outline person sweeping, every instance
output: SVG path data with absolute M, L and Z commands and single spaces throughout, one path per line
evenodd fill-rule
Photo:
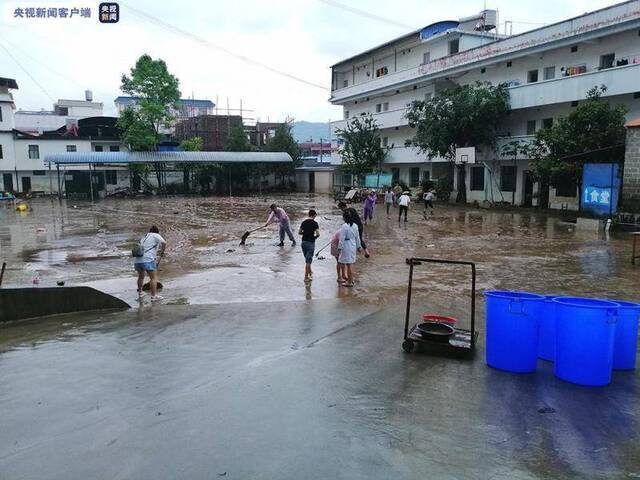
M 311 267 L 315 248 L 315 241 L 320 235 L 319 226 L 315 219 L 317 215 L 315 210 L 311 209 L 308 213 L 308 218 L 302 222 L 298 233 L 302 236 L 301 247 L 305 260 L 305 275 L 304 282 L 309 284 L 312 280 L 312 271 Z
M 284 245 L 285 232 L 292 242 L 292 246 L 297 245 L 290 225 L 290 220 L 287 214 L 283 208 L 279 207 L 275 204 L 271 204 L 270 207 L 271 212 L 264 226 L 266 227 L 275 222 L 279 222 L 279 235 L 280 243 L 276 246 L 283 247 Z

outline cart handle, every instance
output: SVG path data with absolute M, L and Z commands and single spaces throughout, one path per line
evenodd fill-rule
M 475 345 L 475 337 L 476 283 L 476 265 L 474 262 L 454 260 L 439 259 L 433 258 L 426 258 L 412 257 L 405 260 L 406 264 L 409 265 L 409 279 L 407 295 L 407 302 L 405 320 L 404 334 L 405 340 L 408 336 L 412 290 L 413 272 L 414 266 L 424 263 L 432 263 L 456 265 L 463 265 L 470 266 L 472 274 L 471 283 L 471 348 L 473 349 Z

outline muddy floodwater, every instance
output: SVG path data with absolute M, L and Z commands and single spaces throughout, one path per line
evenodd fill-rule
M 62 281 L 67 285 L 88 284 L 135 304 L 135 282 L 129 248 L 155 223 L 169 244 L 160 274 L 166 303 L 187 304 L 332 298 L 350 298 L 382 303 L 400 299 L 406 291 L 407 276 L 406 257 L 419 256 L 466 260 L 478 263 L 478 289 L 514 289 L 553 294 L 571 294 L 599 297 L 637 299 L 640 282 L 637 268 L 630 264 L 631 236 L 580 231 L 561 215 L 538 214 L 532 211 L 501 211 L 437 205 L 434 213 L 424 218 L 422 204 L 413 206 L 407 223 L 397 221 L 395 208 L 390 219 L 378 204 L 373 223 L 364 230 L 372 255 L 368 260 L 361 255 L 356 266 L 357 284 L 353 289 L 340 288 L 335 281 L 335 262 L 327 247 L 314 262 L 314 281 L 310 287 L 303 284 L 303 257 L 299 247 L 277 248 L 277 225 L 251 234 L 245 246 L 238 246 L 242 233 L 265 223 L 271 202 L 276 202 L 288 211 L 295 234 L 309 207 L 317 210 L 322 234 L 317 243 L 317 249 L 326 244 L 341 222 L 340 212 L 329 197 L 297 194 L 263 198 L 249 197 L 154 197 L 108 200 L 95 203 L 41 199 L 32 201 L 29 212 L 16 212 L 6 207 L 0 209 L 0 256 L 7 264 L 4 286 L 30 286 L 37 275 L 43 287 Z M 468 272 L 454 268 L 427 266 L 417 269 L 416 292 L 456 302 L 469 293 Z

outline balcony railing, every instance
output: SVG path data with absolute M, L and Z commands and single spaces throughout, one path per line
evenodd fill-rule
M 578 100 L 584 100 L 587 96 L 587 91 L 595 86 L 603 85 L 607 86 L 605 97 L 632 93 L 638 90 L 638 80 L 640 73 L 640 63 L 637 63 L 565 76 L 559 78 L 509 87 L 511 109 L 520 109 L 560 103 L 566 103 Z

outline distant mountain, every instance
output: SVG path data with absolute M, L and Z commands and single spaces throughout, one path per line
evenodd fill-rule
M 292 123 L 292 134 L 295 140 L 300 143 L 307 142 L 311 139 L 314 143 L 319 143 L 322 137 L 323 142 L 328 142 L 330 135 L 330 128 L 329 123 L 298 121 Z

